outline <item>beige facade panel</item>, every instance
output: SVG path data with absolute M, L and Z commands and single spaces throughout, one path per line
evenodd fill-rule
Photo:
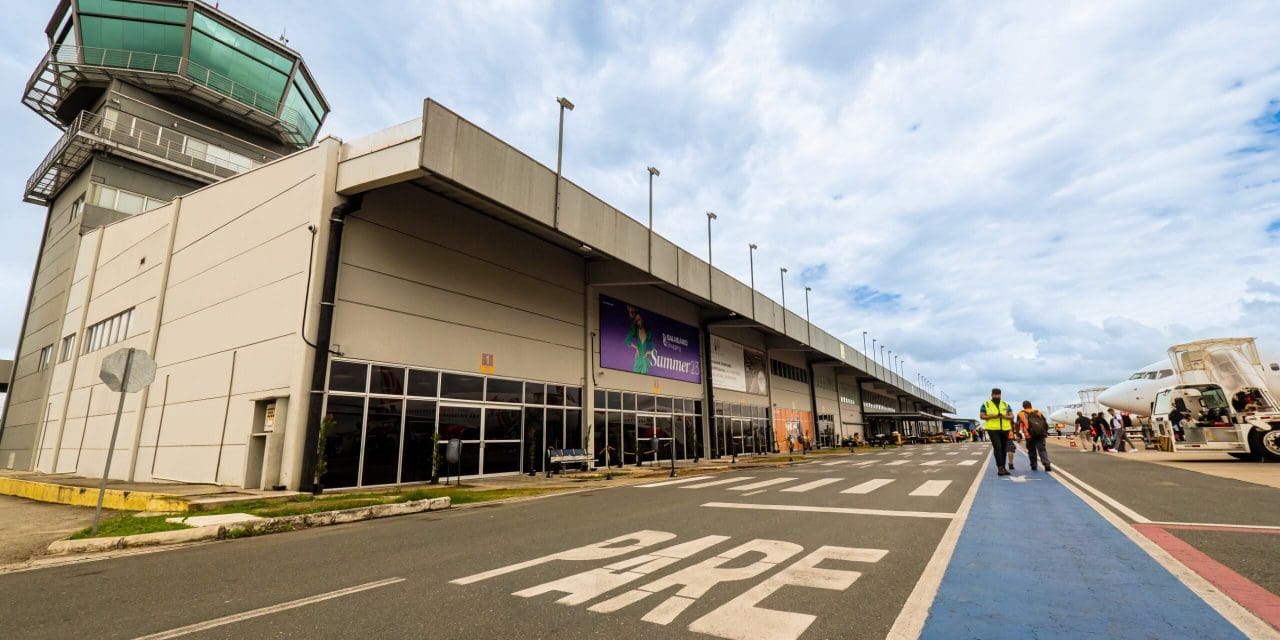
M 337 175 L 337 192 L 344 194 L 352 194 L 411 180 L 424 174 L 419 164 L 421 149 L 421 141 L 418 136 L 375 151 L 345 159 L 340 164 Z M 420 133 L 422 129 L 418 127 L 415 132 Z
M 715 302 L 744 317 L 751 317 L 751 289 L 718 269 L 712 269 L 712 298 Z
M 619 252 L 619 225 L 624 216 L 602 201 L 566 179 L 561 186 L 559 220 L 559 230 L 608 255 L 617 256 Z
M 422 168 L 455 182 L 547 225 L 552 226 L 555 194 L 555 176 L 554 172 L 492 135 L 434 103 L 427 100 L 424 118 Z
M 660 236 L 654 234 L 653 241 L 653 264 L 651 274 L 671 284 L 677 284 L 678 278 L 678 271 L 677 248 L 675 244 Z
M 175 256 L 236 218 L 241 218 L 291 192 L 302 193 L 305 200 L 314 206 L 318 197 L 317 190 L 322 188 L 321 179 L 327 158 L 326 145 L 319 145 L 194 192 L 184 197 L 182 218 L 175 241 Z M 291 221 L 300 218 L 313 219 L 315 212 L 311 207 L 302 211 L 293 211 L 288 217 Z M 246 228 L 239 237 L 243 240 L 253 237 Z M 278 206 L 278 211 L 291 212 L 289 206 Z M 200 248 L 199 254 L 212 250 L 206 246 Z M 270 231 L 254 229 L 253 235 Z
M 695 256 L 677 247 L 677 284 L 682 288 L 704 299 L 709 299 L 709 292 L 708 265 Z
M 620 212 L 616 212 L 617 220 L 617 233 L 616 248 L 613 254 L 619 260 L 646 271 L 648 267 L 649 233 L 648 228 L 636 220 Z

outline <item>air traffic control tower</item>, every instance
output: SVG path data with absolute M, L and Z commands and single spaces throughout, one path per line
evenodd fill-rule
M 52 364 L 112 342 L 128 332 L 128 316 L 86 334 L 82 327 L 62 327 L 69 300 L 81 233 L 150 209 L 214 182 L 311 145 L 330 108 L 298 53 L 200 0 L 61 0 L 46 28 L 49 49 L 26 85 L 23 103 L 64 132 L 25 184 L 24 201 L 46 207 L 46 220 L 16 352 L 13 378 L 0 429 L 6 439 L 23 440 L 27 451 L 37 448 L 50 389 Z M 30 469 L 32 460 L 0 460 L 0 467 Z

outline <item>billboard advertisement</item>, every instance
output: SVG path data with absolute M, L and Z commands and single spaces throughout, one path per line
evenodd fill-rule
M 767 395 L 767 377 L 765 371 L 765 358 L 763 353 L 717 336 L 712 336 L 710 359 L 713 385 L 718 388 L 743 392 L 759 395 Z
M 605 368 L 695 383 L 701 383 L 701 359 L 698 329 L 605 295 L 600 295 L 599 304 L 600 341 L 600 363 Z

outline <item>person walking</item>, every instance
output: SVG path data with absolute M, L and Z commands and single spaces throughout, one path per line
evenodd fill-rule
M 1093 451 L 1104 451 L 1109 448 L 1106 423 L 1101 412 L 1093 413 L 1091 424 L 1093 439 Z
M 1116 413 L 1114 409 L 1108 409 L 1109 420 L 1112 433 L 1112 437 L 1117 451 L 1122 453 L 1126 451 L 1125 446 L 1127 445 L 1130 451 L 1134 452 L 1138 451 L 1133 442 L 1127 435 L 1126 426 L 1121 416 Z
M 1076 428 L 1076 435 L 1081 452 L 1087 451 L 1091 443 L 1090 433 L 1091 427 L 1091 423 L 1090 419 L 1083 416 L 1083 411 L 1078 411 L 1075 422 Z
M 1005 476 L 1010 475 L 1006 465 L 1006 458 L 1009 454 L 1008 446 L 1011 441 L 1013 422 L 1013 416 L 1010 406 L 1001 400 L 1001 389 L 993 388 L 991 392 L 991 398 L 984 403 L 980 410 L 980 416 L 986 433 L 990 438 L 999 476 Z
M 1022 409 L 1018 415 L 1018 423 L 1025 440 L 1025 445 L 1030 462 L 1030 469 L 1034 471 L 1038 469 L 1038 462 L 1042 462 L 1046 472 L 1053 472 L 1047 451 L 1046 442 L 1049 432 L 1049 425 L 1044 415 L 1039 410 L 1034 409 L 1031 402 L 1024 400 L 1022 404 Z

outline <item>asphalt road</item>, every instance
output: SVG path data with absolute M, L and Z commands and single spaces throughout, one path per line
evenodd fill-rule
M 1167 528 L 1170 533 L 1274 594 L 1280 594 L 1280 556 L 1276 544 L 1280 539 L 1280 530 L 1268 533 L 1249 530 L 1248 526 L 1280 528 L 1280 490 L 1271 487 L 1133 460 L 1122 454 L 1108 454 L 1053 448 L 1050 452 L 1065 470 L 1107 495 L 1141 518 L 1136 519 L 1120 510 L 1120 515 L 1130 522 L 1184 523 L 1213 528 L 1197 529 Z M 1280 475 L 1280 465 L 1240 461 L 1241 465 L 1263 465 Z
M 403 581 L 194 633 L 191 638 L 256 637 L 290 638 L 411 637 L 477 638 L 710 637 L 732 634 L 737 626 L 781 624 L 769 638 L 881 638 L 886 635 L 983 464 L 987 450 L 980 447 L 942 446 L 844 456 L 785 468 L 733 472 L 656 486 L 627 486 L 489 507 L 463 509 L 205 545 L 179 550 L 0 576 L 0 638 L 133 638 L 385 579 Z M 634 579 L 584 603 L 571 606 L 555 602 L 565 593 L 512 594 L 637 556 L 639 550 L 661 560 L 634 568 Z M 550 561 L 468 584 L 451 584 L 454 580 L 643 531 L 653 532 L 643 548 L 609 558 Z M 588 610 L 611 598 L 672 576 L 693 585 L 671 585 L 611 613 Z M 826 545 L 825 576 L 805 572 L 803 560 Z M 751 589 L 760 597 L 758 607 L 804 615 L 764 612 L 743 602 L 720 609 Z M 769 506 L 830 508 L 855 511 L 779 511 Z M 712 503 L 765 507 L 757 509 L 705 506 Z M 712 634 L 689 631 L 696 620 Z M 774 578 L 778 574 L 791 575 L 797 585 Z
M 1175 605 L 1187 625 L 1199 625 L 1196 637 L 1241 637 L 1239 633 L 1057 481 L 1020 463 L 1017 479 L 994 478 L 987 444 L 946 444 L 820 458 L 789 467 L 748 470 L 587 491 L 522 502 L 450 510 L 0 575 L 0 638 L 519 638 L 884 638 L 900 619 L 918 615 L 922 637 L 1030 637 L 1038 630 L 1026 612 L 1038 602 L 1051 612 L 1073 604 L 1027 597 L 1042 590 L 1078 593 L 1080 618 L 1060 617 L 1038 637 L 1149 637 L 1170 613 L 1147 620 L 1111 603 L 1111 591 L 1133 584 Z M 1209 518 L 1253 524 L 1275 523 L 1267 509 L 1219 504 L 1239 499 L 1275 501 L 1280 492 L 1246 493 L 1254 486 L 1102 455 L 1063 455 L 1054 461 L 1084 482 L 1110 492 L 1148 520 Z M 1197 530 L 1176 532 L 1223 562 L 1262 567 L 1247 574 L 1274 592 L 1274 554 L 1258 559 L 1249 540 L 1276 536 Z M 957 544 L 950 526 L 972 490 L 977 498 L 945 577 L 927 567 L 945 537 Z M 1020 604 L 1012 609 L 989 610 L 990 590 L 1012 589 Z M 1054 542 L 1055 528 L 1080 539 L 1076 548 L 1042 554 Z M 1111 556 L 1102 573 L 1089 553 L 1096 548 Z M 939 580 L 937 600 L 912 590 Z M 1173 499 L 1185 499 L 1186 508 L 1168 510 Z M 1012 535 L 1017 545 L 989 544 Z

